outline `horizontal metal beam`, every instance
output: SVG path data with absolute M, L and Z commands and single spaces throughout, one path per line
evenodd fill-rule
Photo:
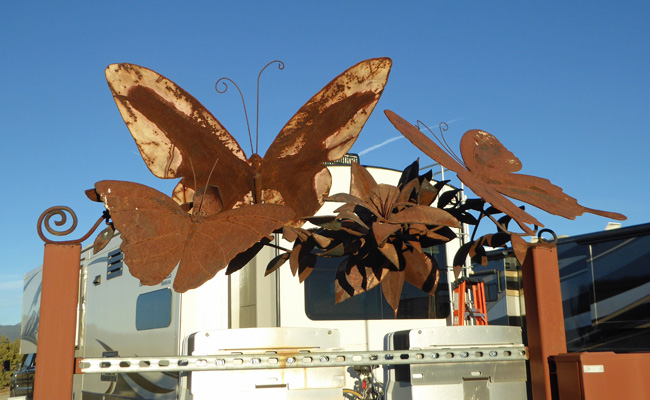
M 231 352 L 204 356 L 137 357 L 83 358 L 78 360 L 78 373 L 110 373 L 184 371 L 212 371 L 235 370 L 293 368 L 304 368 L 383 365 L 428 364 L 470 362 L 521 361 L 528 359 L 528 350 L 524 345 L 511 346 L 475 347 L 425 349 L 420 350 L 315 352 L 311 351 L 273 352 L 247 354 Z

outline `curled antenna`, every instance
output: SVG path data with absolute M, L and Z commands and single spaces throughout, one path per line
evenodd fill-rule
M 258 150 L 259 126 L 259 98 L 260 78 L 263 71 L 269 66 L 274 63 L 278 63 L 279 70 L 284 70 L 285 65 L 282 61 L 278 60 L 273 60 L 263 67 L 260 71 L 258 75 L 257 82 L 257 93 L 256 126 L 256 136 L 255 153 L 257 154 Z M 252 146 L 252 141 L 251 144 Z
M 191 168 L 194 182 L 194 186 L 197 190 L 198 189 L 197 185 L 197 181 L 194 167 L 193 166 L 192 160 L 193 159 L 189 158 Z
M 249 121 L 245 101 L 242 93 L 240 89 L 236 83 L 232 79 L 225 77 L 221 77 L 215 84 L 215 90 L 219 93 L 224 93 L 228 90 L 228 86 L 226 82 L 227 81 L 233 84 L 237 89 L 240 95 L 242 102 L 246 120 L 251 148 L 251 152 L 253 153 L 257 152 L 253 148 L 252 138 Z M 218 87 L 219 83 L 223 83 L 225 89 L 221 90 Z
M 420 124 L 431 133 L 433 137 L 437 140 L 449 155 L 456 161 L 463 166 L 466 167 L 464 162 L 451 148 L 446 141 L 445 137 L 444 132 L 448 130 L 448 124 L 442 121 L 439 125 L 439 129 L 441 138 L 438 137 L 426 124 L 419 120 L 417 120 L 417 125 L 418 129 L 421 129 Z

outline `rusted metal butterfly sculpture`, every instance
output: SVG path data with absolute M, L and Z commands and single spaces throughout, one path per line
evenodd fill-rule
M 182 178 L 174 191 L 173 198 L 180 204 L 190 204 L 197 182 L 218 187 L 226 210 L 250 204 L 270 203 L 287 205 L 297 213 L 290 223 L 296 226 L 301 225 L 300 217 L 313 215 L 320 207 L 331 186 L 331 175 L 322 162 L 340 159 L 352 146 L 382 94 L 392 63 L 389 58 L 376 58 L 360 62 L 339 75 L 317 93 L 286 123 L 263 157 L 254 153 L 248 159 L 238 143 L 217 119 L 191 95 L 167 78 L 149 69 L 131 64 L 112 64 L 106 70 L 106 77 L 118 108 L 136 143 L 147 166 L 154 175 L 160 178 Z M 217 172 L 209 178 L 213 164 L 217 158 L 219 164 Z
M 619 213 L 603 211 L 585 207 L 579 204 L 576 199 L 565 194 L 562 189 L 544 178 L 516 173 L 523 167 L 520 160 L 504 147 L 492 134 L 479 130 L 469 130 L 461 137 L 460 148 L 462 159 L 457 161 L 417 128 L 395 113 L 385 109 L 385 114 L 394 126 L 410 141 L 423 152 L 443 166 L 457 173 L 459 179 L 477 195 L 496 208 L 514 219 L 527 234 L 533 235 L 534 231 L 525 224 L 533 224 L 539 227 L 544 227 L 542 223 L 509 200 L 505 196 L 530 204 L 552 214 L 572 219 L 586 212 L 617 220 L 626 220 L 625 216 Z
M 150 187 L 132 182 L 116 181 L 100 181 L 95 184 L 95 188 L 86 192 L 91 200 L 102 201 L 109 212 L 114 226 L 122 235 L 121 249 L 130 272 L 145 285 L 155 285 L 164 280 L 178 264 L 178 269 L 173 286 L 175 291 L 182 292 L 198 287 L 228 265 L 233 258 L 254 245 L 293 218 L 295 212 L 287 206 L 272 204 L 257 204 L 233 210 L 223 210 L 218 188 L 209 186 L 199 189 L 196 193 L 189 213 L 168 196 Z

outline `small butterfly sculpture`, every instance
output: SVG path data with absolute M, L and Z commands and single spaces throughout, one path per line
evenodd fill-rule
M 174 191 L 173 198 L 180 204 L 191 203 L 197 181 L 218 187 L 224 202 L 224 210 L 255 203 L 285 204 L 295 210 L 296 215 L 291 222 L 296 226 L 301 226 L 300 217 L 313 215 L 320 207 L 331 186 L 331 175 L 322 162 L 340 159 L 352 146 L 383 92 L 392 63 L 389 58 L 377 58 L 360 62 L 339 75 L 309 100 L 284 126 L 263 157 L 253 153 L 248 159 L 238 143 L 213 115 L 191 95 L 170 80 L 149 69 L 131 64 L 112 64 L 106 68 L 106 77 L 118 108 L 135 141 L 146 164 L 152 173 L 159 178 L 182 178 Z M 213 163 L 218 159 L 219 170 L 208 180 Z
M 91 200 L 102 201 L 109 212 L 114 225 L 122 234 L 121 249 L 130 272 L 145 285 L 154 285 L 163 281 L 179 263 L 173 287 L 176 292 L 183 292 L 198 287 L 228 265 L 235 256 L 251 247 L 293 218 L 294 212 L 288 206 L 269 204 L 257 204 L 233 210 L 222 211 L 222 204 L 217 187 L 200 188 L 196 193 L 189 213 L 168 196 L 152 188 L 137 183 L 120 181 L 100 181 L 95 184 L 95 188 L 86 192 Z
M 479 130 L 466 131 L 461 140 L 460 147 L 463 164 L 455 160 L 441 148 L 414 126 L 390 110 L 385 110 L 385 114 L 394 126 L 417 147 L 430 157 L 445 167 L 457 173 L 459 179 L 477 195 L 502 212 L 510 216 L 529 234 L 535 233 L 526 224 L 544 227 L 538 220 L 518 207 L 504 196 L 510 197 L 532 205 L 552 214 L 572 219 L 586 212 L 617 220 L 626 220 L 625 216 L 618 213 L 603 211 L 584 207 L 578 203 L 576 199 L 565 194 L 561 188 L 552 184 L 549 180 L 529 175 L 516 174 L 522 167 L 520 160 L 504 147 L 492 134 Z

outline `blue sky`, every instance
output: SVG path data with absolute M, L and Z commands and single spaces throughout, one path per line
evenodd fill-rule
M 4 164 L 0 216 L 3 226 L 0 243 L 4 260 L 0 264 L 0 324 L 19 323 L 23 274 L 42 263 L 43 245 L 36 233 L 36 220 L 48 206 L 69 205 L 79 215 L 79 238 L 102 213 L 101 205 L 88 201 L 83 192 L 101 179 L 132 180 L 169 193 L 175 182 L 158 180 L 147 170 L 107 88 L 103 70 L 110 63 L 127 62 L 144 65 L 170 78 L 198 98 L 247 149 L 246 125 L 237 92 L 215 93 L 214 82 L 224 75 L 236 81 L 245 93 L 252 124 L 255 120 L 255 82 L 259 69 L 274 58 L 286 62 L 285 70 L 268 69 L 262 77 L 260 108 L 260 152 L 267 148 L 286 121 L 320 88 L 345 69 L 366 58 L 385 56 L 393 58 L 393 68 L 383 96 L 352 150 L 360 153 L 399 135 L 381 112 L 389 108 L 411 121 L 421 120 L 435 127 L 441 121 L 452 121 L 447 138 L 457 151 L 461 133 L 477 127 L 495 135 L 524 163 L 522 172 L 548 178 L 586 206 L 627 214 L 626 226 L 648 222 L 645 162 L 650 142 L 650 52 L 650 3 L 645 1 L 609 2 L 602 1 L 490 2 L 384 2 L 237 2 L 12 2 L 0 3 L 0 126 Z M 398 139 L 362 155 L 362 164 L 402 169 L 419 156 L 424 166 L 431 161 L 405 139 Z M 602 230 L 609 221 L 589 214 L 571 221 L 536 211 L 535 217 L 562 236 Z

